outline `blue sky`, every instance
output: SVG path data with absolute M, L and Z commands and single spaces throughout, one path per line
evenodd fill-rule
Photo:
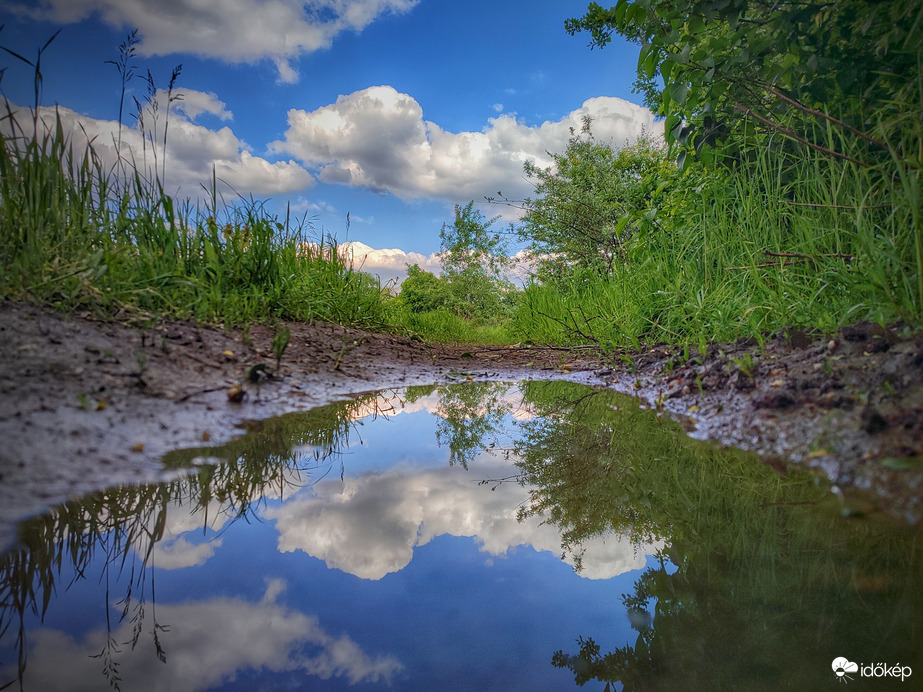
M 434 269 L 441 224 L 453 220 L 453 206 L 501 192 L 512 198 L 523 198 L 531 188 L 521 173 L 524 160 L 548 164 L 547 151 L 562 151 L 571 128 L 586 114 L 594 116 L 596 136 L 619 144 L 657 126 L 631 90 L 638 48 L 617 39 L 603 51 L 588 49 L 588 35 L 570 36 L 563 29 L 564 19 L 584 13 L 587 0 L 516 0 L 451 3 L 434 0 L 257 0 L 144 2 L 140 0 L 13 0 L 0 6 L 0 44 L 33 60 L 39 47 L 59 28 L 62 32 L 42 56 L 43 107 L 59 105 L 76 136 L 89 131 L 101 156 L 114 161 L 120 87 L 117 70 L 104 62 L 118 58 L 118 47 L 132 28 L 138 28 L 137 74 L 151 73 L 158 88 L 166 88 L 173 66 L 183 64 L 177 87 L 183 98 L 171 108 L 166 153 L 166 188 L 182 197 L 195 197 L 215 166 L 218 175 L 242 195 L 268 201 L 272 212 L 291 207 L 309 217 L 318 232 L 390 252 L 369 256 L 368 267 L 394 268 L 412 260 Z M 26 64 L 3 54 L 2 93 L 17 107 L 32 105 L 34 76 Z M 141 157 L 133 97 L 143 101 L 148 86 L 139 77 L 129 84 L 121 145 Z M 487 216 L 511 211 L 483 206 Z

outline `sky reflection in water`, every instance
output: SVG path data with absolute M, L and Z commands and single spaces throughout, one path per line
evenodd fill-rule
M 234 518 L 242 503 L 231 508 L 233 488 L 213 492 L 214 497 L 177 493 L 142 527 L 162 539 L 151 544 L 141 531 L 124 566 L 115 534 L 102 533 L 80 575 L 64 566 L 43 622 L 27 614 L 25 688 L 29 690 L 105 689 L 104 666 L 124 690 L 343 689 L 347 688 L 548 690 L 573 687 L 572 673 L 551 667 L 551 655 L 588 631 L 610 649 L 635 641 L 620 597 L 651 562 L 656 545 L 637 546 L 616 535 L 594 536 L 580 545 L 582 571 L 575 573 L 571 552 L 562 560 L 561 531 L 537 515 L 517 520 L 517 510 L 529 502 L 529 489 L 509 480 L 518 473 L 511 435 L 533 415 L 515 387 L 491 385 L 492 408 L 472 418 L 489 422 L 486 433 L 473 439 L 496 449 L 484 453 L 471 445 L 460 451 L 448 446 L 440 395 L 392 393 L 365 402 L 348 413 L 350 436 L 339 454 L 319 460 L 308 473 L 281 468 L 287 483 L 268 483 L 249 503 L 244 522 Z M 2 684 L 17 677 L 16 623 L 1 639 Z
M 480 383 L 408 388 L 256 423 L 248 434 L 219 447 L 173 451 L 163 462 L 178 475 L 160 485 L 113 488 L 64 505 L 20 525 L 21 547 L 0 559 L 0 686 L 21 676 L 27 690 L 97 690 L 116 680 L 123 690 L 406 689 L 561 690 L 580 684 L 624 690 L 737 690 L 820 689 L 840 681 L 831 667 L 833 659 L 906 666 L 923 676 L 921 533 L 872 516 L 846 518 L 825 484 L 808 473 L 777 471 L 744 452 L 724 450 L 687 438 L 679 427 L 613 392 L 562 382 L 524 382 L 519 385 Z M 905 683 L 879 679 L 876 689 Z

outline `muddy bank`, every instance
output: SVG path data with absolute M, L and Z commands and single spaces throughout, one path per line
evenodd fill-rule
M 861 489 L 861 498 L 848 498 L 852 508 L 868 512 L 877 501 L 900 520 L 921 523 L 923 478 L 919 462 L 923 439 L 923 338 L 862 324 L 831 339 L 799 333 L 779 336 L 761 348 L 753 343 L 714 345 L 703 360 L 677 349 L 660 348 L 603 361 L 590 351 L 534 348 L 481 348 L 435 345 L 385 334 L 372 334 L 325 324 L 290 324 L 229 332 L 188 322 L 171 322 L 145 328 L 96 321 L 84 316 L 65 316 L 17 302 L 0 303 L 0 541 L 0 547 L 11 540 L 11 522 L 77 495 L 120 483 L 160 480 L 160 457 L 170 449 L 227 441 L 248 421 L 322 405 L 353 394 L 391 387 L 474 379 L 566 378 L 631 392 L 664 412 L 682 417 L 694 435 L 758 451 L 780 469 L 791 463 L 807 464 L 833 480 L 845 495 Z M 292 332 L 278 371 L 272 349 L 273 338 L 283 326 Z
M 813 469 L 831 481 L 844 503 L 844 514 L 863 515 L 880 509 L 905 523 L 923 525 L 923 336 L 911 334 L 902 324 L 884 328 L 872 323 L 858 323 L 827 336 L 796 330 L 783 331 L 760 346 L 752 340 L 710 345 L 704 358 L 677 348 L 656 348 L 630 357 L 631 377 L 622 372 L 613 386 L 644 398 L 651 405 L 675 415 L 688 417 L 690 435 L 761 453 L 765 461 L 782 471 L 790 464 Z

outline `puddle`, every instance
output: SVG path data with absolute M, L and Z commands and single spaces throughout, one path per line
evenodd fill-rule
M 588 689 L 694 689 L 807 689 L 874 676 L 878 686 L 911 689 L 922 674 L 920 534 L 874 517 L 844 518 L 835 496 L 813 475 L 777 472 L 744 453 L 724 450 L 687 438 L 678 427 L 618 394 L 564 382 L 471 383 L 390 391 L 251 425 L 246 435 L 225 446 L 176 451 L 164 458 L 167 480 L 158 485 L 118 487 L 76 500 L 18 526 L 19 546 L 0 560 L 0 684 L 28 690 L 99 690 L 408 689 L 561 690 L 592 681 Z M 832 661 L 842 657 L 857 665 L 833 670 Z

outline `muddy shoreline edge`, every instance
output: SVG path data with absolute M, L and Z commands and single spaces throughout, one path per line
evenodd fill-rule
M 923 526 L 923 338 L 897 325 L 887 328 L 863 322 L 827 336 L 790 329 L 759 345 L 752 341 L 710 345 L 705 358 L 680 348 L 660 346 L 601 360 L 586 349 L 501 348 L 435 344 L 326 324 L 289 324 L 229 331 L 185 321 L 165 321 L 148 329 L 58 312 L 17 301 L 1 300 L 0 305 L 0 535 L 0 550 L 14 541 L 15 522 L 74 497 L 122 483 L 155 482 L 165 477 L 159 458 L 172 449 L 224 442 L 241 433 L 244 422 L 307 409 L 365 392 L 413 385 L 475 380 L 565 379 L 613 389 L 636 396 L 646 405 L 679 419 L 692 436 L 757 452 L 774 468 L 806 467 L 829 479 L 847 514 L 885 514 L 903 523 Z M 282 326 L 292 331 L 277 377 L 256 385 L 246 379 L 247 368 L 258 363 L 275 370 L 271 341 Z M 247 392 L 241 403 L 230 402 L 228 392 L 239 385 Z

